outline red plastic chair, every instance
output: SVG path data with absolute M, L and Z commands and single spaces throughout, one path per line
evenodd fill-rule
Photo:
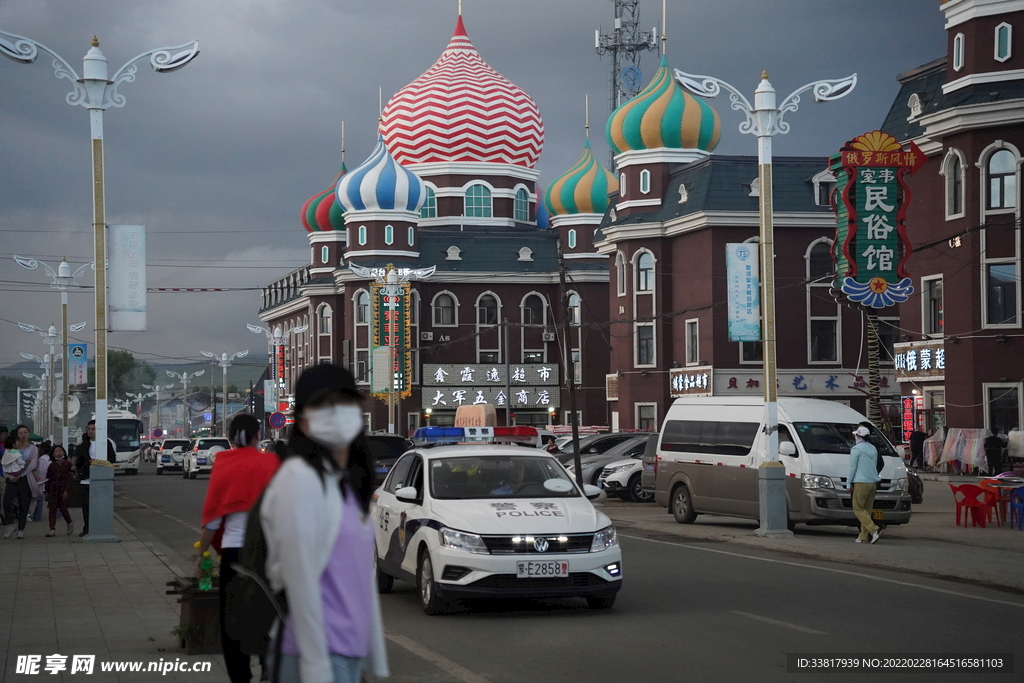
M 965 510 L 964 514 L 963 525 L 966 529 L 968 510 L 970 514 L 971 525 L 986 528 L 986 519 L 993 504 L 990 494 L 977 485 L 971 484 L 964 484 L 958 487 L 950 483 L 949 485 L 953 493 L 956 506 L 956 524 L 960 526 L 961 510 Z
M 1002 526 L 1000 522 L 1007 519 L 1007 511 L 1009 500 L 1009 490 L 990 485 L 996 480 L 992 478 L 980 480 L 977 485 L 986 493 L 986 503 L 990 504 L 987 514 L 987 519 L 990 523 L 994 514 L 998 526 Z

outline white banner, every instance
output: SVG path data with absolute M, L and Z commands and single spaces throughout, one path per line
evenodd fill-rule
M 761 341 L 761 326 L 759 304 L 759 256 L 758 245 L 754 243 L 727 243 L 726 248 L 728 318 L 729 341 Z
M 277 397 L 276 384 L 275 380 L 264 380 L 264 412 L 269 414 L 277 411 Z
M 107 251 L 109 268 L 108 279 L 108 326 L 111 331 L 145 331 L 147 327 L 146 270 L 145 225 L 109 225 L 107 236 Z
M 373 349 L 372 357 L 371 380 L 371 393 L 383 393 L 391 391 L 395 376 L 394 363 L 394 358 L 391 346 L 380 346 Z

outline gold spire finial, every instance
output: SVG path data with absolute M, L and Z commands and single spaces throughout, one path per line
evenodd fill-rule
M 667 49 L 667 0 L 663 0 L 662 15 L 662 19 L 661 52 L 662 56 L 666 55 Z
M 382 86 L 379 85 L 379 123 L 382 124 L 383 122 L 383 109 L 382 90 Z
M 761 78 L 763 79 L 761 80 L 767 80 L 769 77 L 767 70 L 763 70 Z
M 462 16 L 462 0 L 458 0 L 458 15 L 461 16 Z
M 97 36 L 94 35 L 94 36 L 91 42 L 91 46 L 94 47 L 99 47 L 100 44 Z
M 343 119 L 341 122 L 341 160 L 343 167 L 345 163 L 345 122 Z
M 589 139 L 589 130 L 590 126 L 589 121 L 589 93 L 585 93 L 585 130 L 586 138 Z

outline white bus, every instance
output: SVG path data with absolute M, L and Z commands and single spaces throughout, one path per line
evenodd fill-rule
M 131 475 L 137 475 L 141 456 L 141 438 L 143 431 L 142 421 L 134 414 L 128 411 L 120 410 L 109 410 L 107 424 L 107 436 L 115 445 L 116 460 L 114 465 L 115 472 L 122 471 Z

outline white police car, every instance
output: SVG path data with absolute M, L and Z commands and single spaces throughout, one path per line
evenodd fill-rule
M 390 591 L 395 577 L 415 582 L 426 614 L 442 614 L 452 600 L 482 597 L 540 598 L 582 596 L 592 609 L 611 608 L 622 583 L 621 551 L 610 518 L 595 509 L 589 500 L 604 496 L 600 489 L 587 485 L 582 492 L 554 457 L 537 448 L 474 442 L 467 445 L 432 445 L 456 440 L 462 442 L 472 437 L 503 440 L 500 428 L 425 428 L 417 430 L 414 449 L 403 455 L 374 496 L 371 511 L 376 528 L 378 582 L 381 593 Z

